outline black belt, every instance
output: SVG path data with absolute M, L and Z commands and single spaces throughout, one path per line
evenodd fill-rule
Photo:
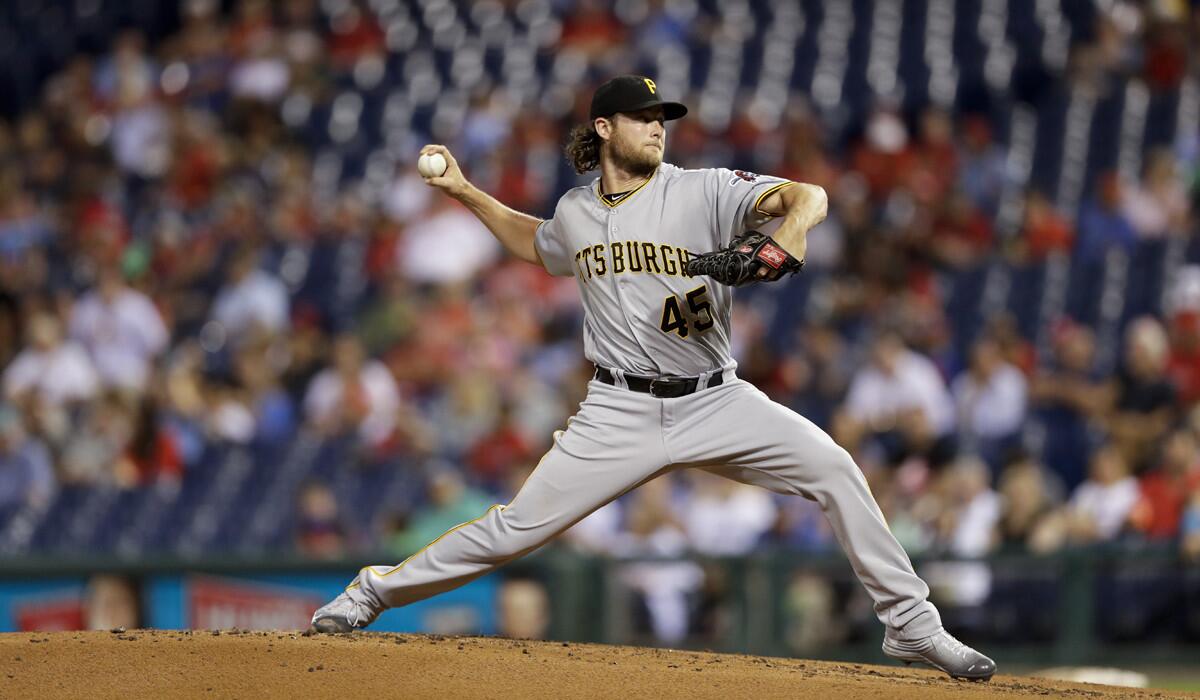
M 624 378 L 627 386 L 630 390 L 649 394 L 658 398 L 675 398 L 685 396 L 696 392 L 700 383 L 700 377 L 678 377 L 660 378 L 636 376 L 625 374 Z M 595 376 L 598 381 L 610 385 L 616 385 L 615 376 L 611 370 L 597 366 Z M 723 384 L 723 369 L 711 375 L 708 381 L 707 387 L 714 387 Z

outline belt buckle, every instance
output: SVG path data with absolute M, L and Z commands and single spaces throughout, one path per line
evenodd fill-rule
M 654 378 L 650 382 L 649 388 L 650 394 L 656 398 L 678 398 L 687 392 L 682 390 L 686 383 L 687 378 L 679 377 Z M 658 393 L 660 389 L 662 393 Z

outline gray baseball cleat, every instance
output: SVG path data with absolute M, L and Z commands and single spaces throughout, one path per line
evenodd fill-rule
M 996 671 L 996 665 L 993 660 L 960 642 L 943 628 L 931 636 L 917 640 L 899 640 L 886 633 L 882 648 L 884 653 L 891 658 L 902 661 L 906 664 L 919 663 L 931 666 L 948 674 L 951 678 L 988 681 Z
M 344 591 L 327 604 L 316 610 L 313 616 L 309 633 L 348 633 L 357 628 L 367 627 L 377 616 L 378 612 L 365 605 L 354 600 Z

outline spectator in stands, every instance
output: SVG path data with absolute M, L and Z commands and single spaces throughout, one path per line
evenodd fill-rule
M 1129 467 L 1120 450 L 1112 445 L 1105 445 L 1096 451 L 1092 458 L 1089 478 L 1073 492 L 1069 505 L 1069 530 L 1072 541 L 1081 544 L 1113 541 L 1126 529 L 1129 518 L 1139 498 L 1138 481 L 1129 474 Z
M 257 444 L 267 446 L 280 446 L 294 434 L 296 427 L 295 404 L 280 384 L 278 369 L 271 360 L 273 347 L 265 344 L 245 348 L 235 359 L 235 377 L 243 389 L 246 403 L 254 418 L 254 440 Z
M 915 158 L 909 139 L 908 129 L 898 113 L 887 105 L 880 104 L 866 121 L 863 141 L 854 150 L 851 157 L 851 168 L 866 179 L 872 199 L 876 202 L 883 202 L 904 179 Z
M 382 276 L 377 286 L 378 291 L 373 301 L 368 303 L 357 323 L 364 346 L 369 353 L 381 356 L 393 351 L 399 346 L 417 335 L 422 311 L 422 301 L 416 290 L 404 277 L 394 270 L 394 255 L 387 259 L 388 271 Z M 403 378 L 398 375 L 397 380 L 402 382 Z
M 293 309 L 290 333 L 285 337 L 286 363 L 282 369 L 281 378 L 282 385 L 287 392 L 297 403 L 301 402 L 313 380 L 320 372 L 324 371 L 330 340 L 319 324 L 317 311 L 305 305 L 298 305 Z
M 1106 383 L 1095 368 L 1095 340 L 1091 329 L 1064 319 L 1052 331 L 1053 359 L 1049 366 L 1034 376 L 1030 386 L 1030 397 L 1033 407 L 1046 431 L 1047 440 L 1042 458 L 1053 473 L 1063 480 L 1065 488 L 1073 489 L 1084 480 L 1094 426 L 1102 417 L 1107 398 Z
M 1178 400 L 1182 406 L 1191 406 L 1200 401 L 1200 310 L 1189 308 L 1180 308 L 1168 319 L 1171 351 L 1168 367 L 1168 373 L 1178 395 Z
M 48 195 L 59 195 L 65 188 L 70 169 L 68 156 L 61 144 L 56 142 L 54 126 L 50 117 L 44 113 L 28 112 L 18 122 L 17 141 L 25 183 L 31 193 L 40 199 Z M 18 191 L 15 204 L 22 205 L 9 213 L 18 215 L 17 225 L 0 232 L 0 237 L 18 233 L 17 245 L 34 243 L 41 244 L 50 241 L 56 233 L 51 219 L 45 215 L 47 201 L 22 201 L 20 195 L 25 194 Z M 78 103 L 71 108 L 78 109 Z M 0 214 L 0 220 L 7 218 Z
M 952 191 L 936 204 L 937 214 L 932 223 L 932 230 L 929 238 L 930 252 L 937 263 L 952 269 L 962 269 L 975 266 L 990 253 L 993 245 L 993 234 L 989 219 L 976 209 L 962 192 Z
M 939 203 L 950 193 L 958 173 L 958 156 L 953 139 L 953 126 L 949 114 L 939 107 L 931 105 L 925 108 L 920 115 L 918 127 L 918 138 L 912 150 L 913 159 L 902 176 L 908 188 L 920 203 Z
M 986 336 L 976 341 L 971 350 L 970 366 L 953 381 L 952 390 L 957 408 L 960 448 L 977 454 L 994 469 L 998 468 L 1005 450 L 1011 448 L 1019 439 L 1019 434 L 1026 418 L 1027 386 L 1025 377 L 1017 368 L 1005 361 L 998 343 Z
M 403 400 L 389 368 L 377 359 L 367 359 L 358 336 L 343 334 L 335 339 L 332 354 L 332 366 L 319 372 L 309 385 L 304 401 L 307 422 L 323 435 L 343 435 L 354 431 L 365 450 L 364 457 L 383 457 L 390 452 L 403 449 L 422 454 L 431 449 L 432 441 L 425 419 Z
M 944 459 L 955 423 L 953 400 L 940 373 L 929 359 L 908 349 L 899 334 L 893 331 L 884 331 L 872 342 L 870 362 L 862 366 L 852 381 L 844 404 L 834 421 L 834 434 L 839 444 L 854 452 L 866 438 L 878 442 L 893 463 L 897 463 L 910 454 L 929 454 L 934 462 Z
M 777 385 L 774 392 L 768 387 L 765 391 L 774 398 L 789 403 L 794 410 L 826 430 L 831 423 L 834 412 L 845 394 L 855 368 L 852 355 L 845 340 L 830 323 L 817 320 L 806 324 L 795 332 L 796 341 L 790 352 L 782 357 L 770 383 Z
M 1155 3 L 1147 6 L 1147 13 L 1151 15 L 1145 35 L 1143 69 L 1146 82 L 1153 90 L 1165 92 L 1179 87 L 1187 74 L 1191 33 L 1188 28 L 1189 8 L 1188 3 Z
M 514 364 L 504 388 L 513 407 L 513 421 L 516 429 L 526 440 L 535 457 L 540 457 L 549 447 L 554 432 L 562 427 L 563 415 L 569 415 L 574 406 L 564 401 L 564 396 L 555 385 L 540 378 L 532 369 L 516 365 L 519 358 L 512 356 L 505 360 Z
M 154 85 L 156 74 L 154 63 L 146 54 L 145 46 L 146 38 L 139 29 L 129 28 L 117 35 L 113 43 L 112 51 L 100 61 L 95 71 L 93 88 L 97 97 L 109 104 L 119 103 L 123 92 L 128 93 L 134 92 L 140 95 L 148 94 Z
M 624 518 L 624 505 L 629 499 L 617 499 L 593 512 L 567 530 L 563 536 L 563 541 L 573 549 L 581 552 L 600 555 L 610 553 L 619 540 Z
M 479 270 L 493 262 L 499 257 L 500 250 L 495 239 L 481 223 L 463 207 L 449 198 L 438 197 L 433 200 L 429 216 L 407 227 L 398 248 L 399 266 L 406 277 L 416 283 L 441 284 L 456 284 L 475 278 Z M 454 255 L 431 256 L 426 253 L 435 246 L 442 249 L 455 251 Z
M 831 552 L 837 547 L 837 542 L 825 516 L 817 504 L 806 499 L 785 498 L 781 500 L 777 499 L 775 505 L 777 516 L 769 531 L 763 536 L 763 542 L 798 551 L 817 552 Z M 900 540 L 900 533 L 895 532 L 895 524 L 887 517 L 894 533 Z M 909 542 L 901 540 L 902 545 L 907 548 Z M 879 502 L 878 493 L 873 490 Z
M 227 269 L 225 284 L 218 293 L 213 304 L 212 319 L 220 324 L 226 335 L 235 347 L 258 336 L 278 334 L 286 329 L 289 318 L 289 300 L 286 286 L 278 278 L 259 267 L 259 250 L 246 245 L 236 251 Z
M 868 483 L 893 534 L 909 555 L 918 556 L 928 551 L 934 544 L 936 533 L 922 502 L 929 489 L 933 473 L 926 465 L 914 461 L 910 461 L 895 470 L 883 469 L 867 463 L 862 463 Z M 827 548 L 837 543 L 826 526 L 823 531 L 818 529 Z M 804 501 L 807 513 L 815 510 L 811 502 Z
M 1126 330 L 1124 363 L 1110 383 L 1111 412 L 1106 423 L 1114 444 L 1123 454 L 1133 469 L 1140 471 L 1156 446 L 1162 443 L 1175 417 L 1175 389 L 1166 376 L 1166 365 L 1168 358 L 1168 340 L 1161 323 L 1152 317 L 1142 317 L 1131 322 Z
M 736 556 L 750 553 L 775 522 L 776 516 L 775 504 L 769 492 L 701 471 L 691 471 L 684 476 L 691 482 L 691 491 L 682 508 L 680 519 L 692 550 L 710 556 Z
M 366 233 L 371 229 L 372 216 L 362 198 L 353 192 L 345 192 L 338 196 L 331 210 L 325 214 L 313 238 L 300 247 L 304 252 L 299 258 L 305 261 L 305 272 L 295 301 L 316 310 L 327 327 L 338 332 L 345 332 L 361 310 L 360 304 L 367 289 L 365 276 L 367 261 Z
M 227 141 L 216 125 L 201 112 L 185 112 L 179 115 L 172 148 L 174 155 L 166 179 L 171 193 L 184 212 L 193 213 L 201 211 L 210 202 L 221 182 L 224 167 L 228 164 L 230 157 Z
M 516 423 L 511 403 L 505 402 L 501 404 L 494 428 L 482 436 L 468 448 L 465 458 L 474 476 L 490 488 L 496 488 L 509 471 L 523 463 L 535 461 L 537 457 L 529 441 Z
M 341 520 L 337 498 L 333 492 L 326 484 L 316 481 L 310 481 L 301 488 L 297 503 L 297 521 L 295 537 L 295 545 L 298 551 L 306 556 L 314 558 L 336 558 L 344 553 L 347 543 L 347 534 Z
M 1006 466 L 1000 475 L 998 489 L 1001 502 L 1001 514 L 995 530 L 995 543 L 1002 550 L 1029 551 L 1040 553 L 1054 551 L 1062 545 L 1066 535 L 1066 521 L 1060 516 L 1061 485 L 1041 464 L 1026 455 L 1021 455 Z
M 204 359 L 204 353 L 196 343 L 185 343 L 176 350 L 163 375 L 162 402 L 163 421 L 173 436 L 185 466 L 189 467 L 199 463 L 210 440 L 207 430 L 207 423 L 210 419 L 207 408 L 204 382 L 200 372 Z
M 232 61 L 227 44 L 227 28 L 218 20 L 219 3 L 214 0 L 194 0 L 183 3 L 180 53 L 183 65 L 187 70 L 187 81 L 182 94 L 187 106 L 198 111 L 219 111 L 224 105 L 224 95 Z
M 87 349 L 98 371 L 102 385 L 108 388 L 140 394 L 146 387 L 153 364 L 166 348 L 169 340 L 168 331 L 158 310 L 145 294 L 129 287 L 116 267 L 109 265 L 101 269 L 95 289 L 84 295 L 74 306 L 70 320 L 70 335 Z
M 958 172 L 958 187 L 966 196 L 977 210 L 990 217 L 997 213 L 1001 197 L 1010 180 L 1004 150 L 993 140 L 991 126 L 986 117 L 979 115 L 969 115 L 962 121 L 960 141 L 963 147 L 959 155 L 961 166 Z
M 0 265 L 5 274 L 7 287 L 30 270 L 22 270 L 19 264 L 37 261 L 36 252 L 56 238 L 52 220 L 45 208 L 39 204 L 36 189 L 22 182 L 22 173 L 8 165 L 0 169 Z M 28 166 L 39 160 L 38 151 L 47 151 L 40 159 L 52 160 L 55 152 L 49 142 L 50 134 L 41 115 L 31 114 L 23 120 L 22 125 L 35 125 L 34 129 L 21 129 L 22 136 L 32 130 L 34 144 L 21 143 L 20 162 Z M 32 180 L 35 171 L 24 175 Z
M 414 511 L 405 529 L 389 538 L 388 547 L 401 557 L 409 556 L 457 525 L 474 520 L 484 515 L 493 504 L 486 494 L 467 485 L 461 474 L 449 465 L 438 468 L 429 478 L 428 503 Z
M 802 104 L 795 104 L 786 114 L 784 128 L 786 135 L 785 153 L 779 167 L 779 175 L 797 181 L 815 184 L 833 192 L 841 175 L 841 167 L 827 150 L 828 135 L 819 117 L 809 108 Z
M 1137 232 L 1121 208 L 1122 187 L 1117 173 L 1109 171 L 1099 177 L 1095 195 L 1083 204 L 1079 219 L 1079 237 L 1076 247 L 1076 254 L 1082 261 L 1093 262 L 1102 260 L 1109 249 L 1115 249 L 1129 252 L 1137 242 Z
M 292 77 L 289 64 L 286 60 L 277 32 L 268 29 L 248 35 L 228 78 L 230 93 L 234 98 L 272 104 L 281 100 L 287 92 Z M 251 6 L 258 3 L 245 3 Z
M 365 57 L 379 55 L 386 51 L 385 36 L 368 4 L 360 0 L 355 0 L 336 5 L 336 10 L 330 17 L 330 34 L 327 40 L 328 54 L 335 67 L 344 70 L 352 68 L 359 60 Z
M 1123 188 L 1121 205 L 1124 216 L 1129 221 L 1140 238 L 1145 239 L 1184 235 L 1187 231 L 1190 209 L 1186 188 L 1179 175 L 1174 156 L 1167 149 L 1158 149 L 1151 152 L 1145 165 L 1141 181 Z
M 204 383 L 202 389 L 205 403 L 204 416 L 204 423 L 206 434 L 210 440 L 220 443 L 243 445 L 251 444 L 255 436 L 256 426 L 255 415 L 250 405 L 245 391 L 236 378 L 226 374 L 212 374 Z
M 116 466 L 117 482 L 128 487 L 178 482 L 182 477 L 184 467 L 181 454 L 173 434 L 162 423 L 157 398 L 149 393 L 137 406 L 132 435 L 124 453 Z
M 661 0 L 651 0 L 646 7 L 646 15 L 641 21 L 633 22 L 630 28 L 636 35 L 631 43 L 635 43 L 640 53 L 647 55 L 656 53 L 662 46 L 682 44 L 690 34 L 695 11 L 690 7 Z M 810 179 L 803 182 L 815 182 Z
M 56 490 L 56 480 L 49 451 L 43 443 L 27 433 L 21 415 L 15 407 L 0 402 L 0 510 L 27 505 L 41 506 L 47 503 Z
M 943 551 L 957 557 L 983 557 L 994 547 L 994 531 L 1001 517 L 1002 499 L 991 487 L 991 471 L 985 463 L 973 457 L 962 457 L 940 475 L 935 491 L 940 497 L 935 526 L 937 546 Z M 976 606 L 986 601 L 991 589 L 991 573 L 987 565 L 970 562 L 942 562 L 925 567 L 922 572 L 932 589 L 944 600 L 960 606 Z
M 235 16 L 228 30 L 228 42 L 231 49 L 235 54 L 242 55 L 250 51 L 254 43 L 264 37 L 268 37 L 275 33 L 274 20 L 271 5 L 267 0 L 240 0 L 236 3 Z
M 140 178 L 155 178 L 165 173 L 171 161 L 169 117 L 156 97 L 158 84 L 159 69 L 146 53 L 144 35 L 138 29 L 128 29 L 119 36 L 109 57 L 100 63 L 96 75 L 97 94 L 104 100 L 112 115 L 112 129 L 109 141 L 114 161 L 123 171 Z
M 29 345 L 17 355 L 4 371 L 3 378 L 4 398 L 23 407 L 30 415 L 39 416 L 39 422 L 45 421 L 52 414 L 68 408 L 73 404 L 89 400 L 99 392 L 99 379 L 89 356 L 78 343 L 63 340 L 59 320 L 51 312 L 39 311 L 29 317 L 27 335 Z
M 446 389 L 437 396 L 426 414 L 430 419 L 439 454 L 455 459 L 464 454 L 486 436 L 496 424 L 500 408 L 499 388 L 488 379 L 485 373 L 465 371 L 452 379 Z
M 583 52 L 589 59 L 595 60 L 610 52 L 618 51 L 625 41 L 626 28 L 615 15 L 608 4 L 599 0 L 582 0 L 573 7 L 569 15 L 564 18 L 560 42 L 563 49 L 572 49 Z
M 636 594 L 644 612 L 643 620 L 649 624 L 637 624 L 639 630 L 648 628 L 659 642 L 677 643 L 688 634 L 693 607 L 693 601 L 704 582 L 704 572 L 697 563 L 685 560 L 677 561 L 631 563 L 620 568 L 620 579 Z M 628 503 L 625 531 L 614 547 L 615 555 L 625 557 L 676 557 L 685 553 L 688 545 L 685 529 L 675 513 L 672 490 L 673 478 L 667 475 L 644 484 L 631 494 Z
M 982 332 L 997 344 L 1004 361 L 1020 370 L 1022 374 L 1028 377 L 1033 374 L 1038 361 L 1036 349 L 1033 343 L 1022 335 L 1016 316 L 1010 312 L 1000 312 L 988 317 Z
M 135 424 L 135 417 L 130 405 L 132 399 L 129 395 L 109 390 L 89 404 L 78 426 L 64 439 L 59 463 L 61 479 L 66 483 L 85 485 L 114 485 L 122 482 L 122 475 L 117 468 L 129 446 Z
M 1177 429 L 1169 435 L 1161 450 L 1162 455 L 1158 465 L 1140 478 L 1140 497 L 1131 515 L 1131 522 L 1134 528 L 1151 540 L 1170 540 L 1178 536 L 1184 511 L 1192 493 L 1200 490 L 1200 447 L 1194 434 L 1188 429 Z
M 1020 257 L 1038 261 L 1052 254 L 1065 254 L 1070 252 L 1075 238 L 1075 233 L 1067 219 L 1056 210 L 1050 200 L 1039 189 L 1031 189 L 1026 193 L 1023 234 L 1016 252 Z

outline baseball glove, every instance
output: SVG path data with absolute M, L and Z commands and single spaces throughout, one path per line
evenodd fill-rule
M 804 264 L 804 260 L 797 260 L 769 237 L 757 231 L 749 231 L 735 239 L 724 249 L 698 255 L 688 261 L 686 271 L 691 276 L 708 276 L 714 280 L 730 286 L 741 286 L 752 283 L 776 281 L 785 275 L 800 271 Z M 767 270 L 765 276 L 760 277 L 758 272 L 763 269 Z

